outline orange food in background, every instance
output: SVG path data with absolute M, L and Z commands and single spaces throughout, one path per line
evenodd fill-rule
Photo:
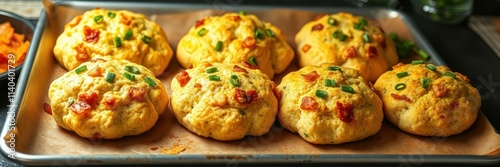
M 25 40 L 25 34 L 19 34 L 14 32 L 14 29 L 8 21 L 4 23 L 0 24 L 0 73 L 4 72 L 8 70 L 8 65 L 12 65 L 16 66 L 20 64 L 24 61 L 26 54 L 29 48 L 30 42 Z M 12 54 L 12 56 L 9 57 L 9 54 Z M 9 63 L 9 59 L 12 60 Z

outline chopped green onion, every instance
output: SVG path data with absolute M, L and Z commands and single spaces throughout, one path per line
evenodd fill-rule
M 116 37 L 115 36 L 114 41 L 116 47 L 121 47 L 121 41 L 120 37 Z
M 367 32 L 366 32 L 364 33 L 363 33 L 362 37 L 364 41 L 365 42 L 369 43 L 370 42 L 370 38 Z
M 362 18 L 360 19 L 358 24 L 361 24 L 359 25 L 364 26 L 368 24 L 366 20 Z
M 127 30 L 124 37 L 125 40 L 129 40 L 132 36 L 133 32 L 131 30 Z
M 274 37 L 275 35 L 274 31 L 273 31 L 270 29 L 266 29 L 265 31 L 267 36 L 270 37 Z
M 332 25 L 333 27 L 336 23 L 336 20 L 334 18 L 330 17 L 328 19 L 328 24 Z
M 241 15 L 246 15 L 246 12 L 242 10 L 240 10 L 239 13 Z
M 107 72 L 106 80 L 107 82 L 112 83 L 115 77 L 115 74 L 111 72 L 109 72 L 108 74 Z
M 453 78 L 457 77 L 455 76 L 457 75 L 451 72 L 447 72 L 449 71 L 443 73 L 445 74 L 443 75 L 448 76 Z
M 355 29 L 359 30 L 363 30 L 363 25 L 362 25 L 359 23 L 355 23 L 353 27 Z
M 136 80 L 135 79 L 135 75 L 127 73 L 126 71 L 124 74 L 123 72 L 123 76 L 128 79 L 132 81 Z
M 353 88 L 347 85 L 342 85 L 341 88 L 342 91 L 350 93 L 354 93 L 355 92 Z
M 389 37 L 393 40 L 398 40 L 398 36 L 395 32 L 391 32 L 389 35 Z
M 143 35 L 142 37 L 142 41 L 147 44 L 151 43 L 152 42 L 152 38 L 146 35 Z
M 327 69 L 330 71 L 341 71 L 341 68 L 337 66 L 329 66 Z
M 429 64 L 425 67 L 433 71 L 437 70 L 436 69 L 436 67 L 432 65 Z
M 240 86 L 240 81 L 237 75 L 231 75 L 230 82 L 233 86 L 237 87 Z
M 333 79 L 325 79 L 325 86 L 330 87 L 335 87 L 336 85 L 336 81 Z
M 68 106 L 67 104 L 68 107 L 72 105 L 74 102 L 74 98 L 73 97 L 69 97 L 68 100 Z
M 257 38 L 262 40 L 264 37 L 264 33 L 259 29 L 255 29 L 255 35 Z
M 317 90 L 316 92 L 316 96 L 321 98 L 325 98 L 327 96 L 327 92 L 322 90 Z
M 200 29 L 198 32 L 198 36 L 202 37 L 203 36 L 206 34 L 207 30 L 204 28 Z
M 424 60 L 413 60 L 412 63 L 414 65 L 419 64 L 423 64 L 424 62 Z
M 249 58 L 249 63 L 253 66 L 258 66 L 256 58 L 253 56 Z
M 424 50 L 420 49 L 419 48 L 418 55 L 424 60 L 428 60 L 429 58 L 429 56 Z
M 156 87 L 157 84 L 156 83 L 152 78 L 148 77 L 146 77 L 145 80 L 146 83 L 152 87 Z
M 345 40 L 348 36 L 344 34 L 342 34 L 339 39 L 339 40 L 343 42 L 344 40 L 345 42 Z
M 337 39 L 341 37 L 340 36 L 342 35 L 342 32 L 339 30 L 337 30 L 333 33 L 333 37 Z
M 86 69 L 87 71 L 87 66 L 85 65 L 83 66 L 82 66 L 76 69 L 75 72 L 77 74 L 79 74 L 85 71 Z
M 404 78 L 402 77 L 408 76 L 408 72 L 404 71 L 406 72 L 397 73 L 397 77 L 400 78 Z
M 210 81 L 220 81 L 220 77 L 216 75 L 210 75 L 209 78 Z
M 108 17 L 113 18 L 115 18 L 116 14 L 112 12 L 109 12 L 107 13 Z
M 403 83 L 399 83 L 395 85 L 395 89 L 398 90 L 402 90 L 406 88 L 406 85 Z
M 219 52 L 222 50 L 222 41 L 218 41 L 215 48 L 216 51 Z
M 125 66 L 125 70 L 134 74 L 140 74 L 140 72 L 138 68 L 134 66 Z
M 97 23 L 98 23 L 102 21 L 103 20 L 103 16 L 101 15 L 97 15 L 99 16 L 96 16 L 92 19 Z
M 211 67 L 213 68 L 209 68 L 205 70 L 207 74 L 208 73 L 213 73 L 218 71 L 217 67 Z
M 426 89 L 429 87 L 430 83 L 430 79 L 428 78 L 424 78 L 422 82 L 422 87 Z

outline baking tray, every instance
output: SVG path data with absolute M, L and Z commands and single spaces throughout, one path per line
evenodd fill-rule
M 198 18 L 184 17 L 184 13 L 194 13 L 198 16 L 213 14 L 221 14 L 225 11 L 237 11 L 242 10 L 259 16 L 281 28 L 287 36 L 288 42 L 294 47 L 293 37 L 297 30 L 292 28 L 302 26 L 298 18 L 325 13 L 349 12 L 379 21 L 386 32 L 395 31 L 401 38 L 412 39 L 420 47 L 432 56 L 430 63 L 446 65 L 406 15 L 395 10 L 378 8 L 338 8 L 332 7 L 310 8 L 280 8 L 260 6 L 249 6 L 218 3 L 207 5 L 191 5 L 166 3 L 61 1 L 43 10 L 39 19 L 31 49 L 27 56 L 13 104 L 8 110 L 16 112 L 16 124 L 15 161 L 29 165 L 71 165 L 94 164 L 166 164 L 189 163 L 226 163 L 230 164 L 247 163 L 293 163 L 298 162 L 321 163 L 398 163 L 402 165 L 411 165 L 429 163 L 491 164 L 500 162 L 499 150 L 500 138 L 488 123 L 484 115 L 480 113 L 476 122 L 469 130 L 459 135 L 444 138 L 422 137 L 402 132 L 388 122 L 384 122 L 382 129 L 378 134 L 361 141 L 338 145 L 314 145 L 306 142 L 296 135 L 275 124 L 267 135 L 259 137 L 247 137 L 239 141 L 222 142 L 197 136 L 183 128 L 175 119 L 170 108 L 159 119 L 156 125 L 149 131 L 138 136 L 127 137 L 116 140 L 92 141 L 79 137 L 73 132 L 66 131 L 56 125 L 51 116 L 43 112 L 43 103 L 48 101 L 47 93 L 50 82 L 66 71 L 55 60 L 52 51 L 57 36 L 62 32 L 64 24 L 68 22 L 75 16 L 95 7 L 110 9 L 125 9 L 148 15 L 150 19 L 161 24 L 167 35 L 172 48 L 176 48 L 179 38 L 173 36 L 183 36 L 188 30 L 177 28 L 182 24 L 193 25 Z M 182 69 L 174 58 L 163 75 L 159 76 L 170 95 L 170 79 Z M 11 153 L 7 142 L 1 142 L 0 146 L 3 154 L 7 156 Z M 9 135 L 10 121 L 6 122 L 1 136 Z M 298 70 L 296 59 L 286 71 Z M 470 151 L 480 147 L 485 149 L 478 152 Z M 279 82 L 284 73 L 274 79 Z M 15 119 L 13 115 L 9 114 L 7 120 Z M 289 23 L 275 24 L 284 20 Z M 488 138 L 483 139 L 483 135 L 492 135 Z

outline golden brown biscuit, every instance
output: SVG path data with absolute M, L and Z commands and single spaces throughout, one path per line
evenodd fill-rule
M 209 137 L 218 140 L 224 141 L 241 139 L 246 135 L 259 136 L 268 132 L 274 122 L 276 116 L 278 101 L 275 94 L 276 90 L 274 83 L 263 73 L 260 70 L 247 68 L 237 64 L 205 63 L 190 69 L 181 72 L 172 80 L 171 87 L 172 91 L 171 102 L 171 106 L 179 122 L 190 131 L 204 137 Z
M 431 64 L 403 64 L 401 63 L 393 67 L 393 70 L 385 73 L 377 80 L 374 86 L 376 90 L 380 93 L 384 106 L 385 117 L 391 122 L 402 130 L 413 134 L 427 136 L 438 136 L 443 137 L 461 133 L 470 127 L 474 122 L 481 104 L 481 99 L 478 90 L 470 85 L 467 77 L 457 72 L 452 72 L 448 67 L 442 66 L 435 66 Z
M 167 38 L 160 26 L 155 23 L 150 21 L 143 15 L 124 10 L 115 11 L 113 10 L 107 10 L 99 8 L 88 11 L 83 14 L 76 17 L 71 21 L 65 25 L 64 31 L 57 39 L 54 49 L 54 54 L 59 63 L 68 70 L 72 70 L 82 63 L 86 61 L 92 60 L 97 57 L 106 57 L 106 59 L 117 59 L 126 60 L 143 65 L 153 72 L 157 76 L 163 73 L 172 58 L 173 52 L 168 43 Z
M 177 48 L 176 55 L 178 60 L 183 67 L 188 68 L 196 66 L 205 61 L 211 62 L 230 63 L 242 63 L 248 67 L 253 68 L 258 68 L 272 79 L 274 74 L 278 74 L 284 71 L 293 59 L 294 55 L 293 51 L 286 41 L 285 37 L 281 30 L 269 23 L 260 21 L 256 16 L 248 14 L 243 14 L 229 13 L 222 16 L 211 16 L 198 21 L 180 41 Z
M 374 81 L 383 73 L 398 62 L 398 58 L 394 43 L 382 30 L 371 22 L 359 16 L 354 16 L 349 13 L 342 13 L 326 15 L 305 24 L 295 37 L 299 59 L 299 64 L 301 67 L 309 65 L 319 65 L 325 63 L 330 63 L 344 67 L 354 68 L 359 71 L 362 77 L 369 81 Z
M 79 135 L 86 138 L 115 139 L 125 136 L 136 135 L 140 134 L 150 129 L 156 123 L 158 116 L 164 112 L 168 104 L 168 95 L 161 81 L 157 80 L 152 72 L 140 65 L 124 60 L 98 60 L 83 63 L 77 68 L 66 73 L 51 83 L 49 90 L 49 96 L 53 117 L 58 125 L 70 131 L 74 131 Z
M 318 66 L 308 66 L 304 67 L 298 71 L 287 74 L 283 79 L 278 87 L 278 89 L 282 96 L 280 100 L 279 107 L 278 118 L 282 126 L 291 131 L 299 133 L 300 136 L 307 141 L 316 144 L 338 144 L 360 140 L 377 133 L 380 129 L 383 121 L 382 102 L 369 85 L 358 73 L 358 71 L 344 67 L 335 66 L 331 64 L 325 64 Z

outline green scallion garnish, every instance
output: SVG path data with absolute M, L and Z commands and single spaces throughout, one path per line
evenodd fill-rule
M 125 66 L 125 70 L 131 73 L 136 74 L 140 74 L 140 72 L 138 68 L 134 66 Z
M 430 79 L 428 78 L 424 78 L 422 81 L 422 87 L 426 89 L 429 87 L 430 83 Z
M 69 97 L 68 100 L 68 105 L 67 103 L 68 108 L 70 106 L 74 103 L 74 98 L 73 97 Z
M 264 37 L 264 33 L 259 29 L 255 29 L 255 35 L 257 38 L 262 40 Z
M 210 75 L 209 78 L 210 81 L 220 81 L 220 77 L 216 75 Z
M 141 38 L 144 43 L 148 44 L 152 42 L 152 38 L 146 35 L 143 35 L 142 38 Z
M 333 34 L 332 36 L 337 39 L 341 37 L 340 36 L 342 35 L 342 32 L 339 30 L 336 30 Z
M 116 47 L 121 47 L 122 43 L 121 45 L 121 41 L 120 37 L 116 37 L 115 36 L 114 41 Z
M 241 15 L 246 15 L 246 12 L 242 10 L 240 10 L 239 13 Z
M 363 30 L 363 25 L 362 25 L 359 23 L 355 23 L 353 26 L 353 28 L 359 30 Z
M 329 66 L 327 69 L 330 71 L 341 71 L 341 68 L 337 66 Z
M 273 31 L 270 29 L 266 29 L 265 31 L 267 36 L 270 37 L 274 37 L 275 35 L 274 31 Z
M 209 68 L 205 70 L 207 74 L 208 73 L 213 73 L 218 71 L 217 67 L 211 67 L 213 68 Z
M 402 90 L 406 88 L 406 84 L 402 83 L 399 83 L 395 85 L 395 89 L 398 90 Z
M 423 64 L 424 62 L 424 60 L 413 60 L 412 63 L 414 65 L 419 64 Z
M 253 66 L 258 66 L 256 58 L 253 56 L 249 58 L 249 63 Z
M 79 74 L 85 71 L 86 69 L 87 71 L 87 66 L 85 65 L 83 66 L 82 66 L 76 69 L 75 72 L 77 74 Z
M 240 81 L 237 75 L 231 75 L 230 82 L 233 86 L 238 87 L 240 86 Z
M 198 36 L 202 37 L 203 36 L 206 34 L 207 30 L 204 28 L 200 29 L 198 32 Z
M 325 79 L 324 83 L 325 81 L 325 86 L 330 87 L 335 87 L 336 85 L 336 81 L 333 79 Z
M 152 78 L 148 77 L 146 77 L 145 80 L 146 83 L 152 87 L 156 87 L 157 84 L 156 83 Z
M 402 77 L 408 76 L 408 72 L 404 71 L 406 72 L 397 73 L 397 77 L 400 78 L 404 78 Z
M 353 88 L 347 85 L 342 85 L 341 88 L 342 91 L 350 93 L 354 93 L 355 92 Z
M 366 20 L 362 18 L 359 20 L 359 24 L 362 26 L 364 26 L 368 24 Z
M 133 33 L 132 30 L 127 30 L 124 36 L 125 41 L 126 40 L 129 40 L 132 36 Z
M 369 43 L 370 42 L 370 38 L 367 32 L 365 32 L 364 34 L 363 32 L 362 39 L 365 41 L 363 42 Z
M 424 60 L 428 60 L 430 57 L 429 56 L 424 50 L 420 49 L 419 48 L 418 55 Z
M 222 50 L 222 41 L 218 41 L 215 48 L 216 51 L 219 52 Z
M 106 80 L 107 82 L 112 83 L 114 81 L 115 75 L 114 73 L 110 72 L 108 74 L 107 72 Z
M 344 34 L 342 34 L 339 39 L 339 40 L 343 42 L 344 41 L 346 40 L 348 36 Z
M 126 71 L 124 74 L 123 72 L 123 76 L 128 79 L 132 81 L 136 80 L 135 79 L 135 75 L 127 73 Z
M 336 20 L 334 18 L 330 17 L 329 17 L 327 22 L 329 22 L 327 23 L 333 26 L 336 24 Z
M 425 67 L 433 71 L 437 70 L 436 69 L 436 67 L 432 65 L 429 64 Z
M 451 72 L 447 72 L 449 71 L 446 72 L 445 71 L 443 75 L 448 76 L 453 78 L 457 77 L 455 76 L 457 75 Z
M 97 15 L 99 16 L 96 16 L 93 18 L 94 22 L 98 23 L 102 21 L 103 20 L 103 16 L 101 15 Z
M 115 18 L 116 14 L 112 12 L 109 12 L 107 13 L 108 17 L 113 18 Z
M 322 98 L 326 98 L 327 94 L 327 92 L 322 90 L 317 90 L 316 92 L 316 96 Z

